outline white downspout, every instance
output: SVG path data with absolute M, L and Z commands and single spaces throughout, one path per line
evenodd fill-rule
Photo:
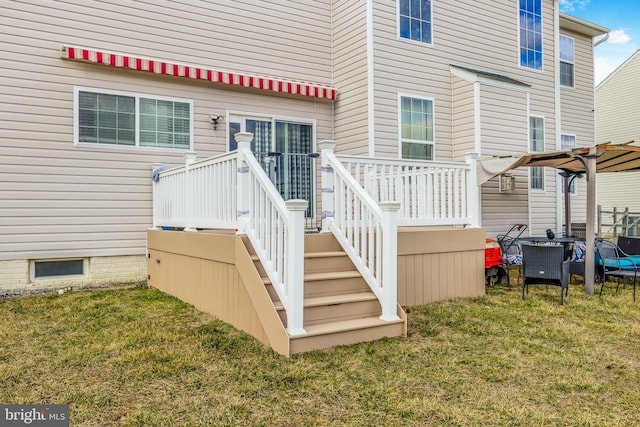
M 368 157 L 375 157 L 375 118 L 374 85 L 374 56 L 373 33 L 373 0 L 367 0 L 366 6 L 367 24 L 367 79 L 367 83 L 368 115 L 367 119 L 368 137 Z

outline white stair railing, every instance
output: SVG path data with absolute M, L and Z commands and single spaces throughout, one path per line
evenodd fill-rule
M 382 311 L 381 320 L 398 320 L 397 311 L 397 216 L 400 204 L 393 201 L 385 201 L 379 204 L 370 196 L 340 162 L 333 153 L 334 141 L 323 141 L 318 145 L 321 151 L 323 220 L 323 230 L 332 232 L 381 303 Z
M 252 133 L 237 133 L 235 137 L 238 144 L 238 208 L 238 233 L 247 235 L 271 282 L 286 312 L 287 318 L 287 330 L 290 335 L 298 335 L 307 333 L 303 328 L 304 290 L 304 215 L 308 205 L 307 200 L 290 200 L 285 202 L 251 152 L 250 143 L 253 137 Z
M 254 248 L 286 312 L 287 318 L 287 330 L 290 335 L 297 335 L 306 333 L 303 327 L 304 287 L 304 221 L 308 200 L 290 200 L 285 202 L 251 152 L 250 145 L 253 135 L 249 133 L 237 133 L 238 151 L 195 162 L 195 153 L 187 153 L 184 166 L 164 171 L 154 171 L 153 200 L 153 228 L 176 227 L 195 232 L 198 228 L 213 228 L 236 229 L 239 234 L 246 234 Z

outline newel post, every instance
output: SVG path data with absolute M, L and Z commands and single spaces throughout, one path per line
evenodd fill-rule
M 186 223 L 184 231 L 189 232 L 195 232 L 198 230 L 193 225 L 193 213 L 194 209 L 193 190 L 194 185 L 191 170 L 191 165 L 197 160 L 197 153 L 193 151 L 188 151 L 184 153 L 185 163 L 185 194 L 186 202 L 185 211 Z
M 466 198 L 467 210 L 470 223 L 470 227 L 478 228 L 481 227 L 481 187 L 478 183 L 478 161 L 480 157 L 478 153 L 466 153 L 465 156 L 466 163 L 469 164 L 470 168 L 467 178 L 467 193 Z
M 389 321 L 399 319 L 397 312 L 397 268 L 398 258 L 397 239 L 398 235 L 397 226 L 399 210 L 401 205 L 399 202 L 387 201 L 379 203 L 382 210 L 382 297 L 382 311 L 381 320 Z
M 318 143 L 318 147 L 321 155 L 321 195 L 322 217 L 322 224 L 321 233 L 329 233 L 329 227 L 334 218 L 334 193 L 335 189 L 334 184 L 334 171 L 329 162 L 329 156 L 334 154 L 335 148 L 335 141 L 331 140 L 323 140 Z
M 287 315 L 287 331 L 289 335 L 300 335 L 306 333 L 303 326 L 304 318 L 304 232 L 305 212 L 308 206 L 308 200 L 293 199 L 285 202 L 289 215 L 289 221 L 287 233 L 287 249 L 285 257 L 286 285 L 288 304 L 286 313 Z
M 238 154 L 237 165 L 237 234 L 246 234 L 245 229 L 249 221 L 249 217 L 251 202 L 251 183 L 250 179 L 249 168 L 245 160 L 246 156 L 251 150 L 251 142 L 253 139 L 253 133 L 245 132 L 239 132 L 234 135 L 237 145 L 237 150 Z

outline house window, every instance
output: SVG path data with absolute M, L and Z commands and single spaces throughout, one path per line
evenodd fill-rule
M 569 87 L 574 87 L 574 38 L 560 35 L 560 84 Z
M 529 123 L 529 132 L 530 136 L 529 141 L 529 152 L 544 152 L 544 118 L 540 117 L 535 117 L 531 116 Z M 544 167 L 530 167 L 530 185 L 531 189 L 544 190 L 544 182 L 545 174 Z
M 542 51 L 542 7 L 541 0 L 519 0 L 519 25 L 520 65 L 524 67 L 541 70 L 543 58 Z
M 253 134 L 251 145 L 252 152 L 284 199 L 301 199 L 309 201 L 309 206 L 306 213 L 307 218 L 312 216 L 314 203 L 314 195 L 315 157 L 308 155 L 313 152 L 314 144 L 314 127 L 312 123 L 297 120 L 279 119 L 268 117 L 256 117 L 236 115 L 230 115 L 228 125 L 229 151 L 236 150 L 235 134 L 239 132 L 249 132 Z
M 54 280 L 85 277 L 88 264 L 88 259 L 54 259 L 52 260 L 34 260 L 30 262 L 31 278 L 32 281 L 50 280 Z
M 413 40 L 419 42 L 428 44 L 432 43 L 432 0 L 398 0 L 398 19 L 399 37 L 405 39 Z
M 400 135 L 401 155 L 402 159 L 434 160 L 434 109 L 433 100 L 428 99 L 400 96 Z
M 572 149 L 576 147 L 576 136 L 567 134 L 561 134 L 561 150 L 568 150 Z M 571 181 L 569 189 L 569 194 L 575 194 L 575 179 Z M 564 193 L 564 183 L 562 186 L 562 190 Z
M 108 91 L 75 88 L 76 143 L 84 143 L 139 147 L 149 147 L 187 150 L 191 148 L 192 132 L 192 102 L 183 100 L 167 99 L 149 96 Z

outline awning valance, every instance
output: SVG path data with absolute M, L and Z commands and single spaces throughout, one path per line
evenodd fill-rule
M 337 92 L 335 88 L 325 85 L 274 78 L 243 73 L 229 72 L 206 67 L 202 67 L 155 59 L 66 45 L 61 48 L 61 57 L 68 60 L 81 61 L 121 68 L 128 68 L 133 70 L 150 72 L 157 74 L 208 81 L 215 83 L 262 90 L 278 93 L 282 93 L 331 100 L 335 100 Z

